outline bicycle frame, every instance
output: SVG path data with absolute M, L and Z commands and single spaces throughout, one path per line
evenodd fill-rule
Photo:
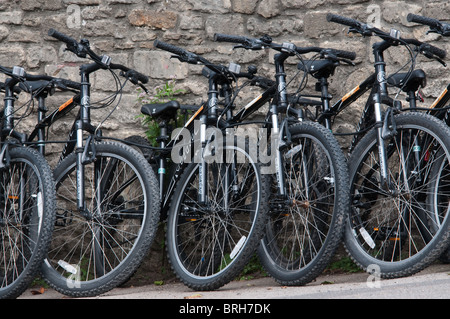
M 46 116 L 47 109 L 45 105 L 45 100 L 46 96 L 38 95 L 38 122 L 34 129 L 30 134 L 27 140 L 31 143 L 37 136 L 37 142 L 38 150 L 41 154 L 45 156 L 45 143 L 43 143 L 45 140 L 45 128 L 49 127 L 58 120 L 63 117 L 76 107 L 80 102 L 80 95 L 78 94 L 69 99 L 48 115 Z M 68 141 L 64 147 L 61 155 L 59 161 L 60 162 L 72 152 L 74 151 L 75 147 L 75 143 L 73 140 L 75 137 L 75 131 L 73 125 L 69 134 Z M 76 121 L 79 117 L 79 113 L 75 120 Z
M 181 157 L 182 161 L 176 165 L 175 169 L 170 177 L 170 179 L 166 187 L 165 179 L 166 173 L 165 160 L 169 157 L 163 157 L 162 154 L 159 163 L 158 170 L 160 186 L 161 212 L 163 216 L 168 210 L 170 206 L 170 200 L 173 194 L 175 187 L 181 176 L 182 171 L 188 162 L 186 161 L 184 157 Z M 204 118 L 205 109 L 205 105 L 202 105 L 189 119 L 185 124 L 183 128 L 188 130 L 190 132 L 194 132 L 194 120 L 198 118 Z M 180 136 L 181 132 L 173 138 L 166 144 L 165 140 L 161 138 L 160 145 L 160 150 L 168 150 L 173 147 Z M 161 128 L 160 137 L 164 137 L 167 136 L 167 129 L 165 126 Z
M 438 98 L 429 106 L 430 110 L 428 113 L 434 115 L 440 119 L 443 119 L 446 124 L 450 126 L 450 110 L 442 111 L 436 110 L 434 109 L 438 109 L 445 108 L 450 100 L 450 84 L 448 84 L 448 85 L 442 92 Z
M 207 143 L 206 130 L 207 124 L 216 125 L 219 118 L 217 102 L 219 98 L 219 86 L 224 93 L 226 106 L 231 102 L 230 88 L 227 82 L 222 80 L 220 74 L 208 69 L 208 99 L 186 122 L 183 128 L 195 135 L 190 137 L 193 145 L 193 138 L 199 135 L 200 154 L 204 154 L 205 148 Z M 177 164 L 167 184 L 165 180 L 166 171 L 165 164 L 166 157 L 160 159 L 158 167 L 158 171 L 160 183 L 161 207 L 161 212 L 164 213 L 168 211 L 172 194 L 184 168 L 187 163 L 184 158 Z M 235 126 L 247 124 L 242 122 L 271 99 L 276 88 L 272 87 L 262 93 L 241 109 L 234 115 L 231 109 L 228 109 L 226 113 L 226 123 L 222 129 L 227 129 Z M 199 167 L 200 172 L 199 177 L 199 202 L 204 204 L 206 200 L 207 188 L 205 177 L 207 167 L 203 156 L 200 156 Z M 160 148 L 163 152 L 172 148 L 180 136 L 181 132 L 175 136 L 166 144 L 162 138 L 160 142 Z M 167 131 L 164 124 L 160 131 L 161 138 L 167 135 Z M 200 121 L 199 132 L 195 131 L 195 120 Z M 195 154 L 193 150 L 190 154 Z
M 390 43 L 384 40 L 373 45 L 374 62 L 375 72 L 346 94 L 338 101 L 330 107 L 330 103 L 328 94 L 321 94 L 323 111 L 318 117 L 317 121 L 331 130 L 331 117 L 340 113 L 364 94 L 370 90 L 371 91 L 361 115 L 357 128 L 357 132 L 360 132 L 373 124 L 377 132 L 377 138 L 378 152 L 380 160 L 380 172 L 381 182 L 385 189 L 389 191 L 389 177 L 386 162 L 387 156 L 384 141 L 386 130 L 384 123 L 384 119 L 381 108 L 381 104 L 385 104 L 391 107 L 395 107 L 395 103 L 388 95 L 387 87 L 386 66 L 383 55 L 384 50 L 390 47 Z M 349 152 L 351 152 L 360 138 L 355 134 L 350 145 Z

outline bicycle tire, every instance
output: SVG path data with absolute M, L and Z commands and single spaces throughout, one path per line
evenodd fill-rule
M 382 189 L 377 171 L 379 164 L 375 129 L 368 133 L 360 141 L 349 159 L 352 203 L 352 210 L 346 226 L 345 239 L 345 248 L 353 260 L 365 271 L 369 268 L 382 278 L 394 278 L 412 275 L 423 269 L 436 259 L 448 245 L 450 238 L 450 222 L 447 214 L 438 230 L 431 233 L 424 216 L 430 216 L 434 214 L 426 204 L 427 186 L 432 180 L 430 173 L 434 165 L 439 165 L 439 149 L 448 162 L 450 141 L 450 130 L 444 123 L 429 115 L 414 112 L 395 115 L 394 120 L 396 124 L 397 134 L 385 140 L 389 173 L 394 190 L 390 192 Z M 414 164 L 415 154 L 420 155 L 420 165 Z M 431 235 L 427 240 L 427 233 Z M 422 143 L 418 145 L 415 141 Z
M 322 273 L 331 260 L 342 241 L 345 220 L 350 206 L 349 195 L 349 180 L 346 159 L 337 141 L 329 130 L 317 123 L 305 122 L 290 126 L 291 142 L 290 147 L 282 151 L 287 194 L 287 198 L 280 197 L 276 183 L 275 176 L 273 176 L 269 218 L 266 229 L 266 234 L 258 249 L 258 255 L 265 270 L 279 283 L 283 285 L 303 285 L 309 283 Z
M 174 193 L 168 215 L 166 239 L 166 246 L 168 258 L 173 271 L 184 284 L 192 289 L 201 291 L 218 289 L 232 280 L 240 273 L 253 255 L 263 235 L 267 212 L 267 194 L 258 163 L 249 155 L 248 146 L 244 149 L 235 145 L 231 146 L 226 145 L 222 150 L 242 155 L 244 160 L 238 162 L 237 177 L 232 178 L 229 168 L 233 161 L 225 161 L 221 163 L 213 162 L 208 164 L 208 187 L 211 195 L 213 190 L 217 190 L 214 197 L 209 197 L 210 206 L 200 204 L 195 197 L 198 192 L 198 178 L 199 163 L 190 163 L 183 172 Z M 231 189 L 226 187 L 222 182 L 226 176 L 230 176 L 228 185 L 237 180 L 234 197 L 223 196 L 231 194 Z
M 434 232 L 437 228 L 441 227 L 441 223 L 443 218 L 447 213 L 450 196 L 450 166 L 445 157 L 443 156 L 438 161 L 436 166 L 434 164 L 430 172 L 430 179 L 431 181 L 428 185 L 429 189 L 427 191 L 428 196 L 426 202 L 428 209 L 436 215 L 426 217 L 427 226 Z M 444 263 L 450 263 L 450 251 L 447 247 L 439 257 L 439 260 Z
M 0 230 L 2 238 L 0 246 L 0 272 L 2 276 L 0 288 L 0 298 L 5 299 L 17 298 L 26 290 L 39 272 L 42 263 L 46 255 L 50 242 L 55 219 L 55 185 L 51 169 L 44 157 L 35 150 L 24 147 L 11 147 L 9 151 L 10 161 L 9 165 L 0 171 L 0 187 L 2 212 Z M 21 187 L 24 181 L 25 187 Z
M 96 156 L 95 162 L 85 166 L 86 186 L 101 185 L 92 189 L 90 194 L 86 190 L 86 199 L 91 199 L 88 207 L 93 213 L 92 218 L 88 218 L 79 213 L 76 207 L 76 184 L 72 175 L 76 173 L 76 153 L 71 154 L 55 168 L 54 173 L 56 183 L 57 217 L 52 243 L 42 269 L 45 280 L 56 290 L 66 295 L 75 297 L 95 296 L 110 290 L 127 281 L 135 272 L 147 254 L 155 236 L 159 219 L 159 192 L 156 177 L 142 154 L 130 147 L 120 143 L 103 142 L 95 144 Z M 99 205 L 94 202 L 98 190 L 105 192 Z M 95 180 L 95 166 L 103 173 Z

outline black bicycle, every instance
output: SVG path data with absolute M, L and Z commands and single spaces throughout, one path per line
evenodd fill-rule
M 199 63 L 205 65 L 203 73 L 208 79 L 209 84 L 207 105 L 215 110 L 223 122 L 212 123 L 226 132 L 232 131 L 236 127 L 249 124 L 262 124 L 261 134 L 258 140 L 259 145 L 258 156 L 269 188 L 266 189 L 269 200 L 269 220 L 265 228 L 265 236 L 261 243 L 259 251 L 267 269 L 274 270 L 271 274 L 278 280 L 286 284 L 299 284 L 309 282 L 318 276 L 326 266 L 340 240 L 343 229 L 342 221 L 348 209 L 348 179 L 346 167 L 337 163 L 346 162 L 337 142 L 328 130 L 315 123 L 301 122 L 302 116 L 295 109 L 286 108 L 284 90 L 279 90 L 284 78 L 279 77 L 274 81 L 255 75 L 257 68 L 250 66 L 250 72 L 244 73 L 240 72 L 238 67 L 227 68 L 216 64 L 185 50 L 171 46 L 168 51 L 177 55 L 182 62 Z M 247 77 L 250 83 L 263 88 L 263 92 L 246 105 L 235 112 L 235 97 L 241 88 L 235 88 L 232 84 L 238 77 Z M 247 120 L 250 115 L 269 103 L 269 110 L 264 121 Z M 215 40 L 242 43 L 243 37 L 215 34 Z M 282 51 L 276 61 L 286 60 L 285 47 L 273 43 L 273 48 Z M 228 80 L 222 80 L 224 71 L 228 76 Z M 270 150 L 270 160 L 266 160 L 267 150 Z M 223 107 L 218 109 L 218 100 Z M 269 138 L 273 143 L 268 143 Z
M 388 80 L 383 52 L 393 46 L 405 46 L 414 57 L 414 52 L 409 46 L 414 45 L 439 58 L 445 57 L 445 51 L 422 43 L 414 39 L 403 39 L 395 29 L 388 33 L 352 19 L 328 13 L 327 20 L 349 26 L 349 31 L 368 36 L 378 36 L 383 40 L 373 44 L 374 63 L 375 73 L 351 91 L 322 114 L 322 119 L 339 112 L 362 95 L 364 91 L 371 90 L 369 97 L 362 114 L 357 130 L 366 133 L 363 137 L 356 136 L 352 143 L 352 152 L 349 159 L 352 203 L 352 208 L 345 235 L 346 248 L 356 263 L 365 269 L 374 265 L 378 266 L 380 275 L 388 278 L 410 275 L 419 271 L 431 263 L 446 248 L 450 232 L 447 218 L 443 217 L 440 223 L 436 209 L 426 204 L 427 198 L 437 193 L 430 194 L 430 185 L 436 184 L 436 178 L 431 172 L 449 159 L 449 128 L 435 117 L 414 111 L 413 107 L 403 110 L 400 102 L 388 96 Z M 396 82 L 403 89 L 415 89 L 415 85 L 423 85 L 424 74 L 412 68 L 407 74 L 391 77 L 391 83 Z M 386 111 L 382 112 L 382 105 L 387 105 Z M 430 223 L 440 226 L 430 228 Z
M 63 86 L 79 89 L 79 93 L 55 110 L 49 116 L 45 116 L 46 108 L 44 102 L 48 89 L 58 84 L 58 79 L 50 78 L 48 82 L 35 83 L 30 86 L 30 92 L 39 100 L 38 125 L 30 136 L 43 153 L 45 142 L 45 128 L 51 125 L 70 110 L 79 105 L 79 111 L 76 117 L 60 159 L 53 173 L 56 183 L 56 198 L 57 202 L 55 227 L 51 244 L 45 261 L 42 267 L 42 273 L 47 282 L 61 293 L 72 296 L 94 296 L 109 290 L 123 283 L 133 275 L 150 249 L 156 230 L 159 219 L 159 202 L 157 180 L 147 161 L 139 152 L 122 143 L 103 141 L 100 126 L 92 125 L 90 113 L 94 106 L 90 99 L 90 90 L 89 75 L 100 69 L 109 70 L 118 83 L 118 93 L 128 80 L 135 84 L 146 83 L 148 79 L 139 73 L 122 65 L 111 63 L 111 59 L 105 55 L 100 57 L 90 49 L 89 41 L 84 39 L 79 42 L 54 30 L 50 30 L 49 35 L 67 44 L 67 50 L 83 58 L 89 57 L 95 62 L 79 66 L 81 78 L 79 85 L 73 82 L 62 81 Z M 119 70 L 127 80 L 122 84 L 113 70 Z M 117 94 L 103 104 L 110 105 Z
M 447 162 L 442 161 L 441 165 L 436 167 L 436 169 L 431 173 L 434 177 L 435 183 L 431 184 L 429 193 L 432 194 L 427 197 L 427 204 L 435 210 L 436 216 L 433 223 L 431 223 L 429 227 L 436 228 L 440 227 L 446 217 L 449 206 L 450 190 L 449 167 Z M 450 83 L 442 92 L 436 100 L 429 106 L 428 113 L 444 121 L 450 127 L 450 117 L 449 119 L 450 110 L 447 103 L 450 101 Z M 446 37 L 450 36 L 450 24 L 431 18 L 412 14 L 408 14 L 407 19 L 410 22 L 414 22 L 429 26 L 430 28 L 429 33 L 437 33 Z M 440 257 L 441 260 L 445 262 L 450 262 L 450 251 L 447 249 Z
M 159 148 L 147 147 L 150 161 L 159 175 L 161 198 L 161 216 L 167 216 L 166 248 L 172 269 L 184 284 L 195 290 L 206 290 L 217 289 L 235 278 L 251 258 L 261 238 L 267 215 L 267 199 L 266 186 L 260 174 L 260 166 L 247 141 L 241 140 L 233 135 L 226 135 L 216 128 L 222 123 L 218 107 L 218 90 L 220 85 L 231 82 L 230 74 L 224 67 L 215 68 L 212 64 L 203 70 L 203 74 L 208 77 L 211 88 L 208 101 L 199 106 L 180 105 L 177 101 L 160 104 L 146 104 L 140 110 L 160 124 Z M 174 53 L 182 62 L 208 64 L 205 59 L 182 49 L 161 41 L 156 40 L 153 46 Z M 173 120 L 180 109 L 194 112 L 181 128 L 174 129 Z M 135 136 L 126 140 L 141 143 Z
M 35 76 L 26 74 L 23 68 L 15 67 L 11 69 L 0 66 L 0 71 L 10 77 L 1 87 L 1 91 L 5 93 L 4 100 L 5 104 L 1 114 L 0 186 L 0 234 L 1 238 L 0 251 L 0 298 L 16 298 L 26 290 L 39 272 L 40 267 L 49 247 L 55 220 L 55 185 L 50 167 L 44 157 L 36 151 L 26 146 L 26 134 L 19 132 L 15 129 L 17 125 L 28 113 L 27 103 L 21 107 L 16 109 L 14 105 L 16 99 L 14 86 L 18 83 L 28 80 L 41 80 L 43 76 Z M 21 109 L 22 113 L 17 109 Z

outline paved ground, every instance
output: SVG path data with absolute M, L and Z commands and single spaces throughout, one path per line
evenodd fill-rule
M 302 287 L 284 287 L 279 285 L 270 278 L 264 278 L 246 281 L 234 281 L 216 291 L 204 292 L 195 292 L 179 283 L 175 283 L 159 286 L 154 285 L 126 288 L 117 288 L 103 295 L 92 299 L 177 299 L 200 300 L 223 299 L 342 299 L 367 299 L 371 298 L 386 299 L 423 299 L 427 298 L 440 299 L 450 299 L 450 265 L 436 264 L 413 276 L 403 278 L 387 280 L 381 280 L 371 277 L 366 273 L 332 275 L 328 276 L 321 276 L 314 282 Z M 61 299 L 66 297 L 52 290 L 47 290 L 40 294 L 32 294 L 29 289 L 19 299 Z

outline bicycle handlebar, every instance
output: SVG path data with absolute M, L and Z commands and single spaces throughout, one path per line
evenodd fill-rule
M 172 53 L 177 55 L 184 56 L 188 56 L 193 55 L 191 56 L 196 56 L 195 54 L 179 47 L 175 46 L 165 42 L 159 40 L 155 40 L 154 42 L 154 46 L 161 49 Z
M 53 29 L 49 29 L 48 35 L 52 37 L 67 44 L 67 49 L 78 56 L 84 58 L 88 55 L 93 61 L 105 69 L 117 69 L 125 72 L 122 76 L 128 77 L 132 83 L 137 84 L 140 82 L 144 84 L 148 83 L 148 77 L 135 70 L 119 64 L 110 63 L 110 58 L 106 56 L 99 56 L 94 52 L 90 48 L 89 41 L 85 40 L 82 40 L 79 42 L 72 38 L 60 32 Z
M 63 87 L 66 87 L 77 90 L 81 90 L 81 83 L 72 81 L 70 80 L 59 78 L 54 78 L 53 82 L 59 87 L 63 89 L 66 89 Z
M 291 43 L 287 43 L 279 44 L 273 43 L 271 38 L 267 36 L 263 37 L 259 39 L 253 38 L 249 38 L 242 36 L 231 35 L 216 33 L 214 36 L 214 40 L 220 42 L 226 42 L 237 43 L 242 44 L 245 49 L 259 50 L 265 47 L 269 47 L 273 49 L 278 51 L 285 52 L 291 50 L 301 54 L 313 52 L 328 54 L 332 54 L 340 58 L 352 60 L 356 59 L 356 53 L 348 51 L 327 48 L 315 47 L 298 47 Z
M 243 36 L 230 35 L 218 33 L 215 33 L 214 36 L 214 41 L 221 42 L 227 42 L 245 44 L 246 44 L 252 41 L 250 39 Z
M 329 13 L 326 18 L 328 22 L 333 22 L 351 27 L 356 28 L 360 28 L 364 25 L 363 24 L 356 20 L 349 18 L 333 14 Z
M 128 77 L 132 83 L 137 84 L 138 80 L 139 81 L 144 84 L 148 83 L 149 79 L 148 77 L 137 71 L 133 69 L 127 67 L 123 65 L 111 63 L 108 67 L 112 69 L 117 69 L 125 72 L 122 76 Z
M 421 16 L 409 13 L 407 16 L 407 21 L 410 22 L 414 22 L 429 26 L 430 28 L 429 32 L 437 33 L 442 35 L 445 36 L 450 36 L 450 24 L 442 22 L 439 20 L 423 16 Z
M 192 64 L 196 64 L 201 63 L 203 64 L 213 71 L 220 74 L 231 72 L 236 77 L 245 77 L 250 79 L 253 77 L 253 73 L 248 73 L 242 72 L 236 73 L 232 72 L 226 67 L 222 65 L 215 64 L 200 56 L 192 52 L 188 51 L 184 49 L 159 40 L 155 40 L 154 45 L 155 47 L 169 52 L 175 54 L 178 59 L 182 62 L 184 62 Z
M 53 77 L 46 75 L 35 75 L 27 74 L 23 68 L 19 67 L 8 68 L 6 67 L 0 66 L 0 72 L 5 74 L 13 78 L 20 80 L 38 81 L 43 80 L 50 81 L 54 78 Z
M 70 46 L 76 46 L 78 45 L 78 41 L 52 28 L 48 30 L 48 35 L 65 43 Z
M 430 26 L 430 27 L 437 28 L 441 26 L 441 22 L 440 21 L 436 19 L 430 18 L 423 16 L 416 15 L 411 13 L 410 12 L 407 16 L 407 21 L 410 22 L 414 22 Z
M 411 44 L 417 46 L 420 50 L 424 52 L 428 52 L 442 59 L 446 57 L 446 51 L 442 49 L 438 48 L 426 43 L 421 42 L 415 39 L 407 39 L 395 36 L 385 32 L 381 30 L 353 19 L 329 13 L 327 16 L 327 21 L 342 24 L 350 27 L 349 32 L 356 32 L 361 34 L 365 36 L 371 36 L 374 34 L 384 40 L 393 42 L 395 45 L 400 44 Z
M 168 43 L 158 40 L 154 40 L 154 47 L 167 51 L 171 53 L 175 54 L 180 61 L 192 64 L 198 64 L 199 62 L 207 65 L 211 67 L 216 72 L 221 73 L 222 71 L 218 68 L 214 68 L 214 64 L 210 62 L 204 58 L 192 52 L 188 51 L 184 49 Z

